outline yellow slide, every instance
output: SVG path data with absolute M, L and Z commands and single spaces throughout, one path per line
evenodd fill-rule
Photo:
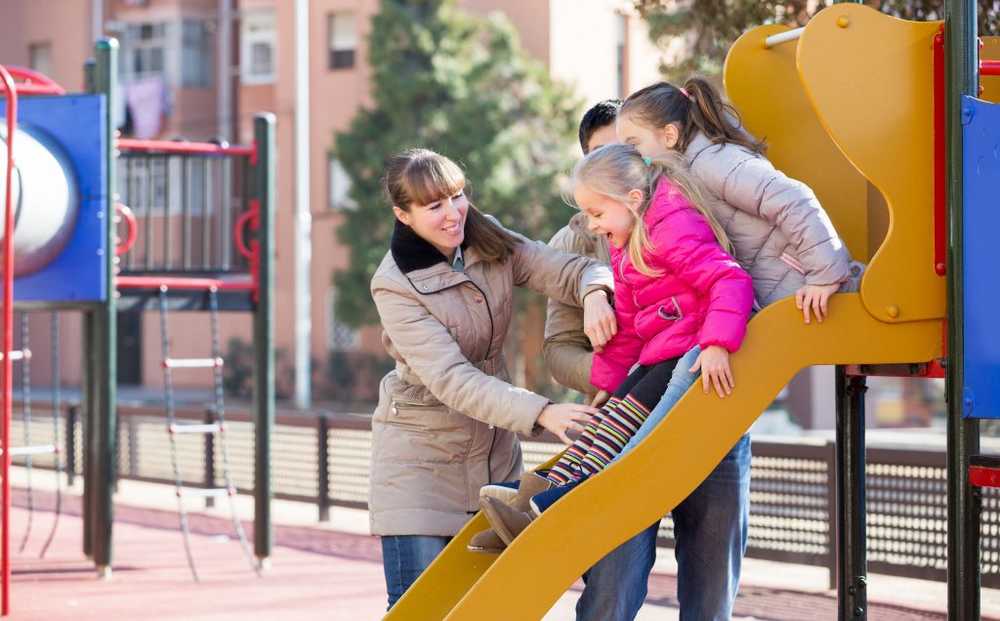
M 752 320 L 747 339 L 732 361 L 738 389 L 726 400 L 692 389 L 649 437 L 630 454 L 562 499 L 532 524 L 501 556 L 468 553 L 467 539 L 488 525 L 480 514 L 475 517 L 387 615 L 390 620 L 538 620 L 587 568 L 680 503 L 711 471 L 795 373 L 808 365 L 925 362 L 941 355 L 941 321 L 944 309 L 942 279 L 933 272 L 933 193 L 924 194 L 926 179 L 932 179 L 932 140 L 924 140 L 933 127 L 925 101 L 931 98 L 923 78 L 933 65 L 923 65 L 935 27 L 888 18 L 865 6 L 842 4 L 828 8 L 813 19 L 800 40 L 765 50 L 763 39 L 782 27 L 769 26 L 749 32 L 734 45 L 727 63 L 727 88 L 750 130 L 771 140 L 771 157 L 781 166 L 798 164 L 794 175 L 813 185 L 857 258 L 867 259 L 876 247 L 860 293 L 835 295 L 829 320 L 805 326 L 791 299 L 770 306 Z M 874 158 L 873 140 L 884 156 Z M 836 82 L 851 79 L 850 89 Z

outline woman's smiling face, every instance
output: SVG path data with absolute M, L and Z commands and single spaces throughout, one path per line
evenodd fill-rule
M 431 244 L 450 260 L 454 253 L 464 240 L 464 229 L 469 203 L 463 189 L 459 189 L 455 194 L 424 205 L 410 203 L 408 212 L 394 207 L 397 218 L 412 229 L 418 235 Z

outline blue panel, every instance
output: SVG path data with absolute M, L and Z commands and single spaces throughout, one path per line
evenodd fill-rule
M 62 146 L 64 153 L 72 164 L 80 201 L 74 232 L 63 252 L 44 269 L 15 281 L 15 300 L 21 302 L 93 302 L 107 300 L 108 288 L 105 266 L 106 240 L 104 221 L 107 215 L 107 174 L 104 158 L 107 131 L 104 126 L 105 112 L 104 96 L 98 95 L 70 95 L 54 97 L 26 97 L 18 101 L 18 126 L 27 128 Z M 0 118 L 5 118 L 6 100 L 0 99 Z
M 962 103 L 963 119 L 964 245 L 963 249 L 964 269 L 963 291 L 964 307 L 964 363 L 963 416 L 978 418 L 1000 418 L 1000 197 L 1000 106 L 965 96 Z

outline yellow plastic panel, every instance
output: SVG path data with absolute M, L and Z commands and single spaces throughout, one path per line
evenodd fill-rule
M 861 4 L 835 4 L 816 15 L 806 27 L 797 47 L 797 63 L 803 85 L 824 127 L 843 153 L 884 196 L 889 207 L 889 234 L 871 261 L 860 290 L 865 305 L 876 318 L 892 323 L 945 317 L 945 279 L 934 272 L 933 221 L 933 37 L 941 22 L 914 22 L 895 19 Z
M 767 25 L 752 29 L 739 38 L 730 49 L 724 68 L 724 80 L 728 97 L 737 108 L 746 127 L 757 137 L 766 139 L 768 146 L 767 154 L 777 168 L 789 176 L 804 182 L 814 190 L 855 259 L 867 262 L 876 247 L 869 247 L 867 207 L 867 181 L 844 156 L 821 125 L 800 81 L 795 54 L 797 42 L 791 41 L 766 49 L 762 43 L 767 37 L 790 29 L 781 25 Z
M 470 535 L 485 527 L 485 520 L 478 515 L 450 544 L 385 618 L 395 621 L 424 621 L 435 619 L 471 621 L 540 619 L 586 568 L 680 503 L 712 470 L 795 373 L 812 364 L 885 363 L 925 361 L 941 355 L 941 322 L 933 321 L 890 324 L 873 319 L 862 304 L 859 294 L 843 294 L 832 297 L 830 318 L 822 324 L 805 325 L 791 298 L 771 305 L 754 318 L 743 348 L 732 358 L 737 390 L 726 400 L 704 394 L 695 386 L 651 435 L 630 454 L 558 502 L 528 528 L 501 556 L 471 554 L 464 548 Z
M 996 103 L 1000 103 L 1000 76 L 989 76 L 987 77 L 981 77 L 980 83 L 984 90 L 981 96 L 982 99 Z M 979 53 L 982 60 L 1000 60 L 1000 37 L 982 37 L 983 41 L 983 46 Z

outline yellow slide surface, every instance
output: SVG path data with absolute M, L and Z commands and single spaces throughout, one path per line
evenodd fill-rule
M 485 519 L 478 514 L 396 605 L 387 619 L 422 621 L 440 619 L 485 620 L 540 619 L 577 578 L 604 555 L 663 516 L 687 496 L 708 475 L 796 372 L 811 364 L 884 363 L 928 360 L 940 354 L 940 323 L 932 321 L 891 325 L 874 319 L 862 306 L 859 294 L 844 294 L 833 297 L 830 318 L 825 323 L 806 325 L 790 299 L 773 305 L 753 319 L 745 345 L 732 359 L 737 388 L 726 400 L 693 388 L 645 441 L 627 456 L 555 504 L 498 557 L 466 551 L 466 544 L 471 535 L 486 527 Z
M 747 126 L 772 141 L 771 157 L 814 186 L 857 259 L 872 258 L 859 292 L 833 296 L 828 321 L 806 325 L 791 299 L 772 304 L 753 319 L 743 347 L 731 358 L 737 390 L 726 399 L 704 394 L 697 385 L 673 408 L 668 417 L 633 451 L 551 507 L 500 556 L 467 552 L 468 538 L 488 525 L 480 514 L 471 521 L 388 614 L 390 620 L 538 620 L 587 568 L 675 507 L 702 482 L 787 382 L 802 368 L 813 365 L 926 362 L 942 354 L 943 280 L 934 273 L 932 196 L 928 184 L 933 158 L 929 53 L 937 26 L 893 19 L 862 5 L 836 4 L 814 16 L 800 40 L 786 48 L 764 50 L 763 38 L 784 28 L 770 25 L 749 32 L 732 48 L 725 79 L 732 99 L 745 109 Z

